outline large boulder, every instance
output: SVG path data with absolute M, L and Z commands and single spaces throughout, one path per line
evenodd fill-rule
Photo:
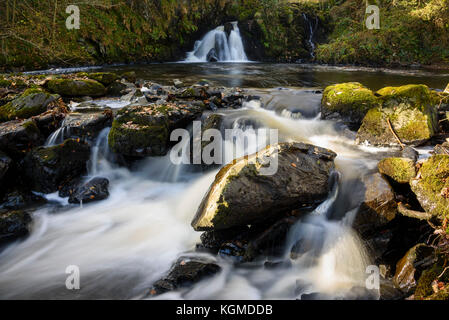
M 60 145 L 49 147 L 39 147 L 34 149 L 25 157 L 23 169 L 32 189 L 39 192 L 48 193 L 56 192 L 63 184 L 74 179 L 83 174 L 86 170 L 86 164 L 90 156 L 90 148 L 86 143 L 75 141 L 77 140 L 69 139 Z
M 203 110 L 199 106 L 167 103 L 162 105 L 152 104 L 145 106 L 132 106 L 124 108 L 118 113 L 113 123 L 109 136 L 109 145 L 112 151 L 116 153 L 131 157 L 157 156 L 161 156 L 167 153 L 169 146 L 169 139 L 171 131 L 177 128 L 181 128 L 186 126 L 199 116 L 200 116 Z
M 0 124 L 0 149 L 6 152 L 12 156 L 21 156 L 25 152 L 36 146 L 40 145 L 45 141 L 41 133 L 36 124 L 33 120 L 26 120 L 22 121 L 18 120 L 14 120 Z
M 57 95 L 52 95 L 46 92 L 41 89 L 27 89 L 24 93 L 17 98 L 10 102 L 0 107 L 0 122 L 3 122 L 18 119 L 26 119 L 36 115 L 38 115 L 46 111 L 50 104 L 58 99 L 60 97 Z
M 379 173 L 376 173 L 365 176 L 362 180 L 364 187 L 365 196 L 356 215 L 353 226 L 358 231 L 363 235 L 366 232 L 378 228 L 387 224 L 395 218 L 397 213 L 397 204 L 395 198 L 394 192 L 386 179 Z
M 410 180 L 416 176 L 416 170 L 415 161 L 411 159 L 403 158 L 398 158 L 392 157 L 394 158 L 386 158 L 382 160 L 378 163 L 378 168 L 380 173 L 385 175 L 397 182 L 401 184 L 408 184 Z
M 399 145 L 398 137 L 402 144 L 411 145 L 419 145 L 427 141 L 438 132 L 438 118 L 435 100 L 428 87 L 424 85 L 409 85 L 400 87 L 387 87 L 380 90 L 377 93 L 383 106 L 370 109 L 364 118 L 361 126 L 357 134 L 357 139 L 358 143 L 367 143 L 380 146 L 386 146 Z
M 97 97 L 105 95 L 106 89 L 102 84 L 97 81 L 89 79 L 86 80 L 82 79 L 52 79 L 47 82 L 46 86 L 50 91 L 58 94 L 65 97 L 71 97 L 84 96 Z
M 178 289 L 188 287 L 221 271 L 221 267 L 217 265 L 214 261 L 208 258 L 189 256 L 180 257 L 174 264 L 167 275 L 162 279 L 155 282 L 150 290 L 150 296 L 154 296 Z
M 423 270 L 424 270 L 430 266 L 435 262 L 435 249 L 431 247 L 424 244 L 418 244 L 409 250 L 401 260 L 397 263 L 396 270 L 393 280 L 395 287 L 407 293 L 409 293 L 416 288 L 417 282 Z
M 270 146 L 255 154 L 235 160 L 226 166 L 218 173 L 214 182 L 202 202 L 192 223 L 193 228 L 198 231 L 217 230 L 249 225 L 260 223 L 276 216 L 280 213 L 303 206 L 314 206 L 324 201 L 327 197 L 330 190 L 329 179 L 334 167 L 335 153 L 326 149 L 302 143 L 283 143 Z M 272 175 L 261 175 L 261 168 L 268 166 L 274 161 L 278 161 L 278 168 L 276 173 Z
M 424 210 L 435 218 L 442 220 L 449 215 L 449 155 L 434 155 L 423 163 L 416 178 L 410 181 L 410 185 L 418 200 Z
M 380 105 L 379 101 L 372 91 L 362 85 L 362 84 L 355 82 L 332 85 L 326 88 L 323 94 L 321 105 L 321 115 L 323 119 L 341 119 L 352 129 L 358 130 L 364 117 L 369 110 Z
M 0 210 L 0 246 L 6 243 L 27 235 L 29 232 L 29 225 L 31 221 L 31 217 L 28 213 L 21 211 L 7 211 L 1 212 Z

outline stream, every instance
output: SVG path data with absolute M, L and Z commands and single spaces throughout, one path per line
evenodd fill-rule
M 280 141 L 300 141 L 331 149 L 338 154 L 336 165 L 339 177 L 329 198 L 304 219 L 300 220 L 289 232 L 283 260 L 290 262 L 281 268 L 267 269 L 260 261 L 237 266 L 224 257 L 213 257 L 223 269 L 220 273 L 189 288 L 161 295 L 156 299 L 299 299 L 304 295 L 318 292 L 323 297 L 334 299 L 359 298 L 356 288 L 364 287 L 367 276 L 366 268 L 373 263 L 363 244 L 351 227 L 353 217 L 364 196 L 357 184 L 362 177 L 376 168 L 377 161 L 392 150 L 355 145 L 352 135 L 331 121 L 320 120 L 319 114 L 322 88 L 338 82 L 358 81 L 374 90 L 390 85 L 421 83 L 436 89 L 443 89 L 448 81 L 448 74 L 414 70 L 402 71 L 329 67 L 312 65 L 245 63 L 169 63 L 161 64 L 105 67 L 104 71 L 135 71 L 138 77 L 167 85 L 179 78 L 186 86 L 205 78 L 214 86 L 234 86 L 246 89 L 253 95 L 260 97 L 260 101 L 249 101 L 239 110 L 220 110 L 231 127 L 243 128 L 254 134 L 256 128 L 278 128 Z M 100 176 L 110 180 L 110 196 L 107 200 L 81 206 L 70 205 L 55 194 L 47 196 L 49 203 L 35 212 L 31 235 L 24 240 L 13 243 L 0 253 L 0 299 L 143 299 L 154 282 L 162 277 L 181 254 L 194 251 L 201 234 L 194 231 L 190 224 L 203 197 L 213 181 L 218 168 L 205 173 L 194 170 L 188 165 L 173 165 L 168 156 L 141 160 L 133 170 L 114 164 L 111 159 L 107 143 L 108 129 L 104 129 L 93 145 L 88 173 L 89 177 Z M 82 290 L 70 291 L 65 288 L 67 266 L 79 266 Z M 248 154 L 263 149 L 264 144 L 246 145 L 238 139 L 224 143 L 231 148 L 234 143 L 241 153 Z M 298 242 L 304 243 L 304 253 L 296 260 L 290 259 L 290 249 Z M 117 108 L 117 101 L 105 99 L 102 104 Z M 378 298 L 378 293 L 369 298 Z

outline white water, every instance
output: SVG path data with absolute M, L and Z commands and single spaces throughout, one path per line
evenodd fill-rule
M 176 166 L 169 161 L 169 156 L 144 160 L 132 171 L 109 162 L 106 128 L 99 136 L 93 147 L 88 176 L 101 176 L 110 179 L 110 196 L 107 200 L 78 207 L 67 207 L 63 210 L 49 206 L 35 212 L 31 236 L 23 241 L 12 244 L 0 254 L 0 298 L 60 298 L 69 299 L 110 298 L 127 299 L 144 297 L 151 285 L 167 271 L 178 256 L 194 249 L 200 235 L 191 228 L 190 223 L 217 170 L 204 174 L 192 172 L 187 165 Z M 255 134 L 254 128 L 244 122 L 244 118 L 256 120 L 261 127 L 279 128 L 281 141 L 303 141 L 330 148 L 339 154 L 336 163 L 341 176 L 339 184 L 326 202 L 316 209 L 314 213 L 294 226 L 285 245 L 286 250 L 285 259 L 289 259 L 289 249 L 297 242 L 308 244 L 309 250 L 292 262 L 291 268 L 269 270 L 257 265 L 252 268 L 236 268 L 230 262 L 218 259 L 223 271 L 211 279 L 196 284 L 193 288 L 165 294 L 157 299 L 296 299 L 307 293 L 318 292 L 334 297 L 351 297 L 351 288 L 364 285 L 366 265 L 370 262 L 360 241 L 343 219 L 330 220 L 337 212 L 350 213 L 357 205 L 357 190 L 353 190 L 349 181 L 361 177 L 375 162 L 371 153 L 365 153 L 334 129 L 332 123 L 315 118 L 301 119 L 288 118 L 262 108 L 260 103 L 252 101 L 242 110 L 233 110 L 225 113 L 234 128 L 245 128 Z M 81 274 L 81 291 L 70 291 L 65 288 L 66 268 L 71 265 L 79 266 Z M 241 152 L 254 152 L 267 142 L 245 147 L 237 138 L 237 149 Z M 223 149 L 230 150 L 234 147 L 228 141 Z M 344 197 L 349 192 L 350 198 Z
M 205 35 L 202 40 L 196 42 L 193 51 L 188 53 L 185 62 L 207 62 L 207 56 L 211 49 L 215 49 L 219 62 L 247 62 L 248 60 L 244 48 L 237 22 L 233 22 L 233 29 L 228 37 L 224 30 L 224 26 L 220 26 L 213 30 L 212 30 Z

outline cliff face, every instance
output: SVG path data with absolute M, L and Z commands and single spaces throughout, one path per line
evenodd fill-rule
M 261 61 L 281 61 L 288 62 L 311 59 L 309 38 L 310 34 L 310 21 L 314 21 L 314 40 L 317 44 L 315 60 L 326 63 L 349 63 L 369 65 L 385 65 L 447 62 L 449 58 L 448 46 L 449 40 L 448 0 L 425 0 L 418 2 L 411 0 L 378 0 L 381 11 L 381 30 L 368 30 L 364 28 L 365 4 L 358 0 L 325 1 L 320 3 L 279 0 L 100 0 L 80 3 L 80 30 L 70 30 L 66 29 L 66 20 L 70 15 L 65 11 L 71 0 L 42 1 L 38 0 L 5 0 L 0 3 L 0 70 L 24 70 L 43 68 L 51 66 L 68 66 L 113 63 L 175 61 L 184 58 L 186 52 L 192 50 L 195 41 L 201 38 L 207 31 L 226 22 L 238 20 L 249 59 Z

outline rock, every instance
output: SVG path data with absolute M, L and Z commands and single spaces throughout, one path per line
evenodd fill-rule
M 445 270 L 446 264 L 445 262 L 446 258 L 444 254 L 442 254 L 437 257 L 438 258 L 437 262 L 427 269 L 423 271 L 417 282 L 417 285 L 414 294 L 415 301 L 416 300 L 428 299 L 433 300 L 438 299 L 438 293 L 442 291 L 438 290 L 435 290 L 433 286 L 434 282 L 438 282 L 449 283 L 449 275 Z
M 65 118 L 67 113 L 69 112 L 67 107 L 63 104 L 62 99 L 56 101 L 59 105 L 39 115 L 32 118 L 42 135 L 46 138 L 52 134 L 55 131 L 61 127 L 62 123 Z
M 160 280 L 156 281 L 150 291 L 150 295 L 153 296 L 176 290 L 180 288 L 186 288 L 221 271 L 221 267 L 216 264 L 213 260 L 200 257 L 188 256 L 180 257 L 172 267 L 167 276 Z
M 6 193 L 2 200 L 0 207 L 11 210 L 17 210 L 29 208 L 37 205 L 41 205 L 46 203 L 46 199 L 29 191 L 16 189 L 14 189 Z
M 116 153 L 131 157 L 157 156 L 161 156 L 167 153 L 169 146 L 169 139 L 171 131 L 177 128 L 182 128 L 201 115 L 202 111 L 201 107 L 179 104 L 167 103 L 162 105 L 152 104 L 145 106 L 131 106 L 121 109 L 118 113 L 113 123 L 109 136 L 109 145 L 112 151 Z
M 376 93 L 381 96 L 382 107 L 377 107 L 369 110 L 365 117 L 357 134 L 357 143 L 368 143 L 379 146 L 388 146 L 399 145 L 395 133 L 404 145 L 422 145 L 438 132 L 438 122 L 435 102 L 428 87 L 423 85 L 408 85 L 400 87 L 388 87 L 380 90 Z
M 415 162 L 417 161 L 419 157 L 419 153 L 413 148 L 408 146 L 404 146 L 400 153 L 400 157 L 413 160 Z
M 46 84 L 46 86 L 50 91 L 58 94 L 64 97 L 73 97 L 84 96 L 97 97 L 104 96 L 106 92 L 106 88 L 102 84 L 97 81 L 88 79 L 89 80 L 75 79 L 55 79 L 49 80 Z
M 115 82 L 118 78 L 117 74 L 113 73 L 103 72 L 100 72 L 96 73 L 92 73 L 88 74 L 88 78 L 95 80 L 107 87 L 108 86 Z
M 449 142 L 445 142 L 442 144 L 436 145 L 434 148 L 433 153 L 437 155 L 449 155 Z
M 418 244 L 409 250 L 401 260 L 397 263 L 395 275 L 393 279 L 394 286 L 404 292 L 409 293 L 416 287 L 418 280 L 423 270 L 432 265 L 435 261 L 435 250 L 431 247 L 424 244 Z
M 366 232 L 385 225 L 391 221 L 396 217 L 397 209 L 394 192 L 386 179 L 382 177 L 378 172 L 374 174 L 368 175 L 363 178 L 363 182 L 365 191 L 365 198 L 360 207 L 356 215 L 354 222 L 353 227 L 363 235 Z
M 83 204 L 95 201 L 103 200 L 109 197 L 108 185 L 109 187 L 109 180 L 105 178 L 96 177 L 83 184 L 78 186 L 70 195 L 69 199 L 69 203 L 83 203 Z
M 177 88 L 182 88 L 184 84 L 183 83 L 183 82 L 178 79 L 175 79 L 173 82 L 173 83 L 176 89 Z
M 120 97 L 126 94 L 126 90 L 128 89 L 128 86 L 125 84 L 121 82 L 117 81 L 115 81 L 107 87 L 107 95 L 113 97 Z
M 393 180 L 401 184 L 408 184 L 411 179 L 415 178 L 416 172 L 415 161 L 410 159 L 402 158 L 387 158 L 382 160 L 378 164 L 378 168 L 380 173 L 385 175 L 389 177 Z
M 23 171 L 30 182 L 30 187 L 35 191 L 46 193 L 56 192 L 64 183 L 70 181 L 86 172 L 86 164 L 89 159 L 90 153 L 90 148 L 86 143 L 77 141 L 72 139 L 68 139 L 59 145 L 50 147 L 39 147 L 32 150 L 25 158 Z
M 1 182 L 3 177 L 4 177 L 10 166 L 12 162 L 12 159 L 7 156 L 6 154 L 0 151 L 0 182 Z
M 224 24 L 224 30 L 227 35 L 228 39 L 231 33 L 234 29 L 234 27 L 232 23 L 230 22 L 228 22 Z
M 0 107 L 0 122 L 3 122 L 18 119 L 26 119 L 40 114 L 46 111 L 48 107 L 60 97 L 57 95 L 52 95 L 40 89 L 28 89 L 19 97 L 8 103 Z
M 0 123 L 0 149 L 7 153 L 11 156 L 21 156 L 25 152 L 33 147 L 40 145 L 44 142 L 44 139 L 36 124 L 33 120 L 26 120 L 22 121 L 18 120 Z
M 365 87 L 361 84 L 356 82 L 337 84 L 326 88 L 323 94 L 321 105 L 321 115 L 323 119 L 342 119 L 344 123 L 348 125 L 351 129 L 356 130 L 360 127 L 363 119 L 368 111 L 373 108 L 380 106 L 380 102 L 373 92 Z
M 31 221 L 31 217 L 28 213 L 21 211 L 11 211 L 1 212 L 0 210 L 0 246 L 6 243 L 27 235 L 29 232 L 29 225 Z
M 424 162 L 421 167 L 416 178 L 410 181 L 410 185 L 412 190 L 416 195 L 419 202 L 425 211 L 440 220 L 445 220 L 443 219 L 449 215 L 449 155 L 434 155 Z
M 215 49 L 216 48 L 212 48 L 208 53 L 206 57 L 206 60 L 209 62 L 218 62 L 219 60 L 217 53 Z
M 127 72 L 123 73 L 122 73 L 121 77 L 127 81 L 131 83 L 135 83 L 137 81 L 137 77 L 136 72 L 132 71 Z
M 260 223 L 276 216 L 280 213 L 304 206 L 317 205 L 326 199 L 330 190 L 329 179 L 334 167 L 334 159 L 337 155 L 329 150 L 302 143 L 284 143 L 269 146 L 260 152 L 243 158 L 237 159 L 220 170 L 208 192 L 202 202 L 192 223 L 193 228 L 198 231 L 217 230 L 249 225 Z M 267 159 L 278 162 L 278 169 L 275 175 L 260 175 L 261 168 L 271 165 Z
M 66 130 L 63 139 L 72 138 L 77 137 L 83 139 L 93 140 L 103 129 L 112 125 L 113 117 L 112 110 L 108 108 L 109 109 L 101 110 L 96 109 L 90 110 L 78 110 L 67 115 L 64 121 L 63 126 Z

